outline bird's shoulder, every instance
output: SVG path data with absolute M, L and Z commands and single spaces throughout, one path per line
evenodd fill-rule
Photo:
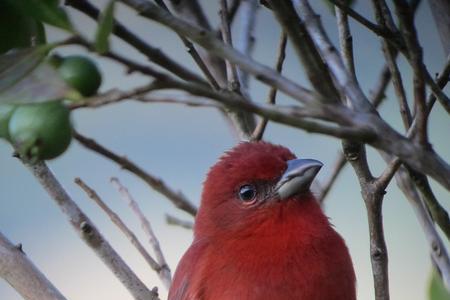
M 200 239 L 194 241 L 188 249 L 181 259 L 179 263 L 176 271 L 174 275 L 173 281 L 169 293 L 168 300 L 198 300 L 201 298 L 193 293 L 196 280 L 196 274 L 199 273 L 195 271 L 199 269 L 198 263 L 202 261 L 202 257 L 205 253 L 205 250 L 208 246 L 208 241 L 205 239 Z

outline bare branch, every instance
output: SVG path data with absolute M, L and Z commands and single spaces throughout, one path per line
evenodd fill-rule
M 307 0 L 293 0 L 301 13 L 301 18 L 305 21 L 305 25 L 312 39 L 319 50 L 331 73 L 336 81 L 345 92 L 352 105 L 357 111 L 366 112 L 371 112 L 374 110 L 372 106 L 356 81 L 347 70 L 339 55 L 326 34 L 317 16 L 309 4 Z
M 145 171 L 125 157 L 122 157 L 112 152 L 99 144 L 94 140 L 86 137 L 76 132 L 74 134 L 74 138 L 87 148 L 113 161 L 119 165 L 124 169 L 134 174 L 140 178 L 156 191 L 165 196 L 169 200 L 178 208 L 193 216 L 197 213 L 197 208 L 180 192 L 176 192 L 163 181 L 155 176 Z
M 257 62 L 226 45 L 217 39 L 213 33 L 204 30 L 182 20 L 176 18 L 168 14 L 158 7 L 150 2 L 142 0 L 121 0 L 121 1 L 137 10 L 143 16 L 156 21 L 170 28 L 179 33 L 188 37 L 208 50 L 212 53 L 216 55 L 227 59 L 234 64 L 238 65 L 244 70 L 254 75 L 255 78 L 271 86 L 275 86 L 280 90 L 298 100 L 305 102 L 311 102 L 315 99 L 315 95 L 309 90 L 280 75 L 275 71 Z
M 196 97 L 182 96 L 183 97 L 177 96 L 158 97 L 142 96 L 138 96 L 134 98 L 139 102 L 148 103 L 154 103 L 173 104 L 177 104 L 184 105 L 192 107 L 208 107 L 213 108 L 222 109 L 225 107 L 217 103 L 213 103 L 212 101 L 208 100 L 203 101 Z
M 407 167 L 407 169 L 409 176 L 413 181 L 416 187 L 419 191 L 424 203 L 429 211 L 433 220 L 437 223 L 446 236 L 449 241 L 450 239 L 450 220 L 448 212 L 441 206 L 433 192 L 426 176 L 415 171 Z
M 210 71 L 207 65 L 206 65 L 193 44 L 188 39 L 183 36 L 179 34 L 178 35 L 179 37 L 189 53 L 197 65 L 203 73 L 212 87 L 217 90 L 221 88 L 220 87 L 218 83 Z M 170 13 L 170 11 L 166 5 L 165 4 L 163 0 L 155 0 L 155 2 L 167 12 Z
M 220 12 L 219 12 L 221 19 L 221 27 L 222 37 L 225 44 L 231 47 L 233 47 L 232 39 L 229 21 L 227 17 L 228 15 L 228 11 L 227 0 L 220 0 Z M 237 71 L 236 66 L 232 64 L 229 60 L 225 60 L 226 65 L 228 85 L 228 89 L 237 93 L 241 93 L 240 90 L 241 86 Z
M 274 11 L 278 20 L 282 26 L 284 31 L 288 34 L 293 46 L 305 69 L 306 74 L 317 93 L 323 96 L 317 100 L 319 100 L 327 103 L 338 103 L 338 93 L 334 85 L 327 66 L 322 59 L 305 27 L 305 25 L 296 13 L 293 5 L 290 0 L 272 0 L 267 2 L 269 2 L 270 6 Z
M 174 0 L 170 0 L 172 6 L 178 15 L 185 20 L 194 24 L 203 29 L 210 31 L 213 30 L 200 3 L 196 0 L 182 1 Z M 225 65 L 223 60 L 217 56 L 209 55 L 211 54 L 202 48 L 199 48 L 198 51 L 200 55 L 205 63 L 210 69 L 220 86 L 224 87 L 226 83 Z M 230 10 L 234 9 L 234 11 L 229 12 L 234 14 L 230 16 L 230 20 L 233 18 L 238 6 L 239 6 L 240 1 L 234 1 L 230 9 Z
M 40 300 L 44 299 L 49 300 L 67 300 L 60 292 L 40 271 L 27 257 L 23 251 L 21 246 L 13 245 L 0 231 L 0 278 L 3 278 L 7 282 L 26 300 Z
M 335 182 L 342 170 L 346 163 L 347 162 L 345 157 L 342 152 L 341 152 L 335 160 L 334 166 L 331 173 L 328 178 L 326 182 L 321 185 L 320 193 L 317 197 L 317 199 L 322 206 L 331 188 Z
M 450 55 L 450 16 L 449 18 L 450 12 L 450 3 L 446 0 L 428 0 L 429 5 L 439 34 L 443 48 L 444 48 L 444 52 L 447 56 Z
M 165 69 L 166 69 L 183 79 L 205 84 L 207 83 L 200 77 L 164 54 L 160 49 L 152 47 L 146 42 L 130 31 L 126 27 L 116 20 L 115 19 L 113 33 L 135 48 L 148 58 L 151 61 Z M 65 0 L 65 4 L 71 6 L 95 20 L 97 20 L 100 14 L 99 10 L 88 1 L 86 0 Z
M 194 226 L 193 222 L 179 219 L 179 218 L 173 216 L 168 214 L 166 214 L 166 221 L 168 225 L 180 226 L 181 227 L 187 229 L 192 230 Z
M 376 25 L 370 21 L 363 16 L 358 13 L 349 6 L 345 4 L 340 0 L 327 0 L 330 2 L 340 9 L 359 23 L 373 32 L 377 35 L 388 38 L 391 38 L 395 35 L 385 27 Z
M 450 290 L 450 260 L 445 247 L 436 230 L 424 204 L 407 173 L 404 169 L 401 168 L 396 175 L 397 184 L 406 196 L 414 210 L 427 239 L 431 255 L 434 261 L 439 268 L 444 282 L 448 290 Z
M 364 146 L 360 144 L 348 142 L 343 142 L 343 150 L 346 158 L 352 166 L 359 180 L 362 195 L 367 209 L 370 238 L 370 251 L 375 292 L 375 300 L 389 300 L 388 260 L 388 254 L 384 236 L 382 217 L 382 206 L 384 194 L 384 187 L 376 184 L 376 180 L 370 172 Z
M 150 254 L 146 251 L 145 247 L 141 244 L 136 236 L 127 226 L 118 215 L 107 206 L 101 199 L 95 191 L 86 184 L 79 178 L 75 178 L 75 183 L 81 187 L 86 193 L 88 197 L 94 201 L 108 216 L 113 223 L 117 226 L 128 239 L 131 243 L 138 251 L 148 264 L 158 275 L 166 288 L 170 288 L 170 270 L 166 271 L 164 266 L 162 266 L 156 261 L 152 258 Z M 165 277 L 168 273 L 169 278 Z
M 287 41 L 287 34 L 284 32 L 282 32 L 280 38 L 277 54 L 277 60 L 275 66 L 276 71 L 281 74 L 283 65 L 285 58 L 285 52 Z M 268 122 L 268 118 L 262 118 L 259 123 L 256 127 L 252 135 L 252 140 L 256 141 L 261 140 L 265 130 Z M 275 104 L 277 89 L 274 87 L 272 87 L 269 92 L 268 97 L 266 102 L 270 104 Z
M 244 0 L 241 4 L 239 11 L 240 11 L 241 30 L 235 44 L 235 48 L 239 51 L 250 57 L 254 47 L 255 41 L 254 33 L 254 29 L 256 24 L 256 18 L 259 6 L 258 0 Z M 249 85 L 249 74 L 238 69 L 239 77 L 241 81 L 243 88 L 248 89 Z M 228 19 L 230 23 L 232 22 Z
M 423 51 L 418 41 L 417 34 L 414 25 L 413 13 L 410 8 L 409 4 L 403 0 L 394 0 L 397 15 L 401 24 L 400 28 L 403 34 L 409 57 L 414 73 L 414 97 L 415 111 L 417 123 L 417 139 L 420 144 L 425 147 L 430 147 L 428 140 L 428 115 L 426 111 L 426 101 L 425 78 L 423 60 Z
M 335 11 L 338 28 L 340 49 L 341 57 L 347 69 L 356 81 L 356 74 L 353 53 L 353 39 L 351 34 L 347 15 L 344 11 L 337 7 L 335 7 Z
M 385 92 L 391 80 L 391 73 L 388 67 L 386 66 L 385 65 L 380 73 L 379 78 L 376 85 L 375 86 L 370 92 L 370 98 L 371 102 L 375 108 L 377 108 L 385 97 Z
M 71 110 L 76 109 L 90 107 L 88 108 L 93 108 L 115 103 L 130 99 L 147 93 L 153 90 L 157 90 L 161 88 L 160 82 L 157 81 L 141 87 L 138 87 L 129 91 L 112 90 L 96 96 L 83 99 L 83 101 L 73 102 L 68 105 Z
M 387 187 L 391 181 L 398 169 L 401 165 L 401 160 L 397 158 L 393 158 L 390 162 L 388 162 L 387 166 L 379 177 L 375 180 L 374 185 L 376 185 L 378 189 L 384 191 Z
M 59 207 L 80 237 L 99 257 L 127 289 L 136 300 L 143 300 L 158 299 L 158 294 L 153 290 L 149 290 L 105 239 L 92 222 L 80 209 L 67 193 L 44 162 L 40 162 L 35 165 L 26 165 L 31 172 Z
M 128 204 L 134 213 L 140 221 L 142 229 L 146 235 L 155 255 L 158 264 L 160 268 L 158 271 L 158 274 L 166 287 L 169 288 L 171 284 L 171 272 L 169 267 L 166 261 L 158 240 L 152 229 L 149 221 L 144 215 L 140 209 L 139 206 L 128 191 L 128 189 L 123 186 L 117 178 L 111 178 L 111 182 L 121 195 L 123 200 Z
M 382 216 L 382 206 L 385 188 L 394 174 L 399 164 L 400 160 L 389 168 L 378 178 L 374 179 L 371 173 L 368 163 L 364 145 L 353 141 L 343 141 L 343 149 L 344 155 L 351 164 L 358 178 L 366 208 L 368 217 L 370 240 L 370 250 L 375 292 L 375 298 L 378 300 L 389 300 L 388 255 L 384 235 Z M 336 14 L 338 25 L 339 37 L 342 59 L 349 74 L 347 80 L 353 80 L 356 87 L 357 81 L 354 64 L 352 39 L 347 16 L 342 10 L 336 7 Z M 355 101 L 346 92 L 348 106 L 353 106 L 355 110 L 367 110 L 364 100 Z M 320 23 L 317 21 L 319 32 L 322 36 L 316 40 L 326 38 L 325 33 L 320 27 Z M 309 3 L 305 0 L 302 7 L 308 9 Z M 342 169 L 343 161 L 336 170 Z M 304 15 L 312 14 L 312 9 Z M 339 63 L 337 58 L 334 58 L 335 62 Z M 332 54 L 329 60 L 333 60 Z

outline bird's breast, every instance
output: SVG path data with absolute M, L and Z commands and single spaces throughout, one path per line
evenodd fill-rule
M 228 299 L 259 300 L 269 299 L 340 300 L 350 300 L 355 299 L 355 282 L 352 264 L 346 247 L 339 235 L 330 227 L 325 231 L 319 232 L 302 227 L 292 228 L 287 228 L 285 223 L 276 228 L 271 228 L 270 232 L 261 230 L 248 235 L 235 237 L 228 237 L 227 241 L 210 241 L 206 255 L 200 265 L 203 275 L 201 281 L 203 286 L 204 298 L 198 299 Z

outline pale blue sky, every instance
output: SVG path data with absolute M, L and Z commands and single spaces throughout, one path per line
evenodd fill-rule
M 161 105 L 149 105 L 127 102 L 94 110 L 88 109 L 76 111 L 73 117 L 77 129 L 120 154 L 125 155 L 153 174 L 157 174 L 173 187 L 180 189 L 197 204 L 205 174 L 221 153 L 236 143 L 221 116 L 212 109 Z M 126 300 L 132 298 L 96 256 L 78 237 L 57 207 L 23 166 L 11 156 L 11 147 L 0 140 L 0 230 L 14 242 L 21 242 L 26 253 L 70 300 Z M 80 177 L 95 189 L 111 207 L 122 216 L 145 243 L 138 222 L 109 183 L 109 177 L 118 176 L 138 201 L 153 225 L 172 270 L 191 241 L 191 233 L 187 230 L 166 226 L 163 215 L 167 212 L 186 218 L 185 214 L 179 213 L 161 196 L 154 192 L 138 179 L 101 157 L 82 148 L 75 141 L 62 157 L 49 163 L 52 169 L 79 205 L 94 221 L 104 235 L 133 268 L 147 285 L 160 287 L 161 294 L 165 295 L 164 289 L 157 278 L 128 242 L 90 200 L 73 183 L 74 177 Z M 385 230 L 390 261 L 389 270 L 392 299 L 424 300 L 430 264 L 424 237 L 412 210 L 395 185 L 388 186 L 384 209 Z M 368 247 L 368 233 L 365 209 L 359 193 L 359 186 L 352 170 L 346 167 L 326 202 L 326 212 L 349 246 L 357 273 L 359 300 L 373 299 L 372 279 Z M 269 124 L 266 136 L 267 141 L 286 145 L 299 156 L 318 159 L 325 163 L 318 179 L 327 178 L 341 143 L 331 138 L 308 134 L 284 126 Z M 118 12 L 119 19 L 139 32 L 142 37 L 194 70 L 198 71 L 175 35 L 158 25 L 141 19 L 120 5 Z M 383 62 L 377 38 L 359 25 L 352 23 L 358 77 L 366 92 L 374 86 Z M 427 4 L 423 3 L 418 13 L 417 26 L 425 51 L 425 59 L 432 73 L 438 72 L 443 65 L 444 57 Z M 255 59 L 273 66 L 279 33 L 269 11 L 261 9 L 257 25 Z M 103 91 L 112 88 L 125 89 L 147 81 L 136 75 L 127 77 L 123 68 L 102 58 L 99 62 L 104 76 Z M 448 139 L 449 118 L 438 105 L 432 115 L 430 133 L 433 145 L 444 158 L 450 158 Z M 302 69 L 292 50 L 288 49 L 285 75 L 307 85 Z M 401 129 L 395 97 L 389 88 L 387 101 L 380 112 L 396 128 Z M 318 1 L 315 5 L 322 15 L 328 32 L 335 42 L 337 34 L 334 17 Z M 92 36 L 93 22 L 77 13 L 71 15 L 80 30 Z M 137 52 L 114 38 L 114 49 L 133 59 L 145 61 Z M 268 88 L 252 81 L 251 94 L 255 101 L 264 101 Z M 21 298 L 4 282 L 0 280 L 0 299 L 15 300 Z M 369 149 L 368 153 L 375 175 L 382 171 L 384 164 L 375 152 Z M 354 8 L 371 18 L 367 1 L 361 0 Z M 437 186 L 438 199 L 449 209 L 448 193 Z M 216 8 L 211 1 L 203 0 L 211 19 L 217 17 Z M 400 61 L 408 90 L 410 72 L 407 62 Z M 49 40 L 56 40 L 62 37 L 61 31 L 48 30 Z M 63 53 L 79 53 L 79 48 L 67 48 Z M 281 96 L 279 101 L 288 102 L 287 97 Z M 102 6 L 105 1 L 92 1 Z

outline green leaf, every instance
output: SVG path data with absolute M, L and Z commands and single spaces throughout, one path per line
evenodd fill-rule
M 450 298 L 450 294 L 449 292 L 444 285 L 444 284 L 439 274 L 434 270 L 433 270 L 430 281 L 429 286 L 429 300 L 449 300 Z
M 97 52 L 101 54 L 107 52 L 109 49 L 109 37 L 113 29 L 114 16 L 115 0 L 111 0 L 106 7 L 100 18 L 96 33 L 95 48 Z
M 0 42 L 0 55 L 14 48 L 26 48 L 45 43 L 45 31 L 42 22 L 37 21 L 37 20 L 29 15 L 25 14 L 13 4 L 10 3 L 10 0 L 0 1 Z
M 7 1 L 25 14 L 34 17 L 35 19 L 54 26 L 65 30 L 73 32 L 73 27 L 66 13 L 58 4 L 59 1 L 51 0 L 5 0 Z
M 12 51 L 0 56 L 0 92 L 8 88 L 16 83 L 29 74 L 32 70 L 38 66 L 41 61 L 45 58 L 47 52 L 43 51 L 41 47 L 23 49 Z
M 0 56 L 0 103 L 31 103 L 44 102 L 57 99 L 69 99 L 76 100 L 81 98 L 81 95 L 63 81 L 53 66 L 49 64 L 47 60 L 44 60 L 50 46 L 42 46 L 33 48 L 19 50 Z

